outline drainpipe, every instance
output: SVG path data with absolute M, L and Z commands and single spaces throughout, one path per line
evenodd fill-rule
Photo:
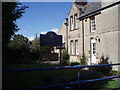
M 66 47 L 68 53 L 68 18 L 65 18 L 65 23 L 64 23 L 66 27 Z
M 66 27 L 66 36 L 67 48 L 67 53 L 68 51 L 68 24 Z
M 83 56 L 85 54 L 84 49 L 84 19 L 81 19 L 80 16 L 83 12 L 84 13 L 85 10 L 83 11 L 82 8 L 79 8 L 79 19 L 78 17 L 79 21 L 82 21 L 82 36 L 83 46 L 83 50 L 82 48 Z
M 82 34 L 83 46 L 83 56 L 85 54 L 84 51 L 84 20 L 82 20 Z

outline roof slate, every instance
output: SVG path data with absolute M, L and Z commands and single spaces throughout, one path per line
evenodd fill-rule
M 97 10 L 101 8 L 101 2 L 92 2 L 88 4 L 83 6 L 82 4 L 82 7 L 79 3 L 75 3 L 77 8 L 81 9 L 81 13 L 80 17 L 82 17 Z

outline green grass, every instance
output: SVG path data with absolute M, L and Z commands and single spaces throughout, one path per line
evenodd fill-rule
M 46 85 L 59 83 L 63 82 L 67 82 L 74 81 L 77 79 L 77 74 L 76 70 L 52 70 L 48 71 L 35 71 L 19 72 L 4 72 L 3 75 L 3 88 L 25 88 L 34 87 Z M 14 65 L 8 65 L 2 68 L 5 69 L 11 69 L 26 68 L 33 68 L 48 67 L 56 67 L 60 65 L 56 65 L 42 64 L 43 65 L 35 64 L 29 64 L 25 65 L 23 64 L 19 65 L 21 64 L 18 64 Z
M 13 69 L 26 68 L 35 68 L 48 67 L 56 67 L 60 65 L 54 64 L 11 64 L 3 66 L 3 69 Z
M 3 77 L 2 75 L 3 79 L 2 79 L 3 81 L 3 89 L 20 88 L 26 88 L 42 86 L 51 84 L 55 84 L 59 83 L 66 82 L 76 81 L 77 79 L 77 69 L 69 69 L 65 70 L 58 70 L 42 71 L 33 71 L 17 72 L 3 72 Z M 35 64 L 14 64 L 16 65 L 11 65 L 3 66 L 3 69 L 12 69 L 29 68 L 33 68 L 50 67 L 57 67 L 60 65 L 41 64 L 43 65 Z M 99 90 L 107 90 L 104 88 L 116 88 L 117 86 L 117 82 L 113 80 L 109 80 L 105 81 L 101 81 L 90 84 L 93 85 L 96 83 L 99 85 L 97 86 L 96 87 L 102 88 Z M 96 75 L 90 71 L 85 71 L 87 72 L 81 72 L 81 80 L 83 77 L 83 81 L 84 79 L 86 80 L 87 78 L 91 78 L 98 77 L 96 73 Z M 101 85 L 99 84 L 105 84 L 101 87 L 98 87 Z M 105 89 L 102 89 L 103 88 Z
M 118 82 L 114 80 L 109 80 L 107 84 L 106 88 L 117 88 L 118 86 Z

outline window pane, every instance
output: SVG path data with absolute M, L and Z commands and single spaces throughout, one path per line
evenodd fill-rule
M 96 43 L 93 43 L 93 54 L 96 54 Z
M 74 44 L 72 39 L 71 41 L 71 53 L 73 56 L 74 52 Z
M 70 25 L 71 23 L 70 27 L 71 25 L 71 29 L 72 31 L 74 27 L 73 16 L 70 17 L 70 23 L 71 21 Z
M 78 55 L 78 40 L 76 40 L 75 43 L 75 54 Z
M 74 20 L 75 24 L 75 29 L 79 28 L 78 27 L 78 21 L 77 17 L 78 17 L 76 12 L 75 17 L 75 22 Z
M 91 31 L 95 31 L 96 29 L 95 21 L 95 17 L 93 17 L 89 20 L 91 20 Z
M 94 52 L 93 50 L 93 54 L 96 54 L 95 50 Z

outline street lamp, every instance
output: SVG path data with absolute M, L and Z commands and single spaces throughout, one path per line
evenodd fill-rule
M 68 18 L 65 18 L 65 22 L 64 23 L 66 27 L 66 46 L 67 44 L 66 48 L 68 53 Z

